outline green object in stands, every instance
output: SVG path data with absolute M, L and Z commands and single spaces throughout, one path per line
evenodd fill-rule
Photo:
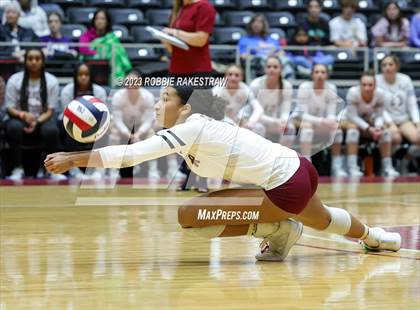
M 131 70 L 132 66 L 129 58 L 127 53 L 121 43 L 118 37 L 112 32 L 104 36 L 98 38 L 91 42 L 90 46 L 98 53 L 92 58 L 97 59 L 109 59 L 113 67 L 112 73 L 110 77 L 110 85 L 114 85 L 116 81 L 121 78 L 124 78 L 129 71 Z M 115 57 L 112 62 L 112 55 L 114 49 Z

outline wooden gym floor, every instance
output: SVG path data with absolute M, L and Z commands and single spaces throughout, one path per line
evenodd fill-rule
M 332 183 L 320 185 L 321 198 L 329 205 L 345 208 L 371 225 L 379 225 L 402 233 L 404 249 L 397 253 L 381 253 L 365 254 L 357 243 L 336 236 L 324 234 L 305 228 L 304 233 L 284 263 L 270 263 L 256 262 L 254 258 L 260 240 L 244 237 L 205 240 L 188 237 L 177 225 L 176 207 L 167 203 L 167 195 L 181 199 L 191 197 L 194 193 L 178 193 L 161 189 L 135 188 L 123 184 L 111 189 L 83 189 L 76 185 L 64 186 L 0 186 L 0 309 L 253 309 L 359 309 L 363 308 L 398 309 L 420 309 L 420 183 Z M 143 197 L 154 197 L 146 203 L 138 203 Z

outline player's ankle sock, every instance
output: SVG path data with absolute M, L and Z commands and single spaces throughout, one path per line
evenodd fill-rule
M 256 237 L 265 237 L 271 235 L 276 232 L 279 228 L 279 222 L 275 222 L 277 223 L 263 223 L 253 224 L 255 225 L 254 230 L 251 234 Z
M 364 241 L 366 244 L 372 247 L 375 247 L 379 245 L 379 242 L 376 237 L 372 234 L 370 234 L 370 230 L 368 226 L 366 225 L 364 225 L 365 229 L 365 231 L 360 240 Z
M 353 168 L 357 166 L 357 155 L 348 155 L 347 158 L 347 164 L 349 168 Z
M 341 167 L 342 165 L 342 157 L 338 155 L 333 155 L 332 158 L 332 167 L 337 168 Z
M 390 157 L 384 157 L 382 160 L 382 164 L 384 169 L 391 168 L 392 168 L 392 161 Z

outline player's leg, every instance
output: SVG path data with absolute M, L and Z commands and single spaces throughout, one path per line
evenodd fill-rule
M 280 136 L 279 143 L 287 147 L 292 148 L 295 139 L 296 133 L 296 129 L 295 125 L 291 122 L 289 122 L 284 132 L 280 133 Z
M 347 173 L 343 167 L 344 167 L 343 157 L 341 154 L 342 143 L 344 138 L 343 129 L 344 129 L 343 125 L 339 125 L 341 126 L 335 131 L 335 130 L 331 133 L 330 134 L 330 141 L 332 141 L 331 150 L 332 161 L 331 166 L 331 170 L 333 175 L 337 177 L 343 177 L 347 176 Z
M 402 124 L 401 124 L 399 128 L 400 132 L 404 138 L 405 137 L 410 143 L 415 144 L 420 144 L 420 132 L 412 122 L 406 122 Z
M 312 143 L 314 135 L 314 131 L 313 127 L 311 123 L 302 121 L 299 127 L 299 137 L 301 150 L 301 154 L 310 161 L 312 148 Z
M 356 125 L 352 123 L 348 123 L 347 126 L 346 136 L 347 156 L 347 164 L 349 175 L 353 177 L 359 177 L 364 174 L 361 172 L 357 162 L 359 144 L 360 136 L 360 131 Z
M 386 127 L 383 131 L 382 135 L 379 140 L 379 145 L 380 151 L 382 158 L 382 172 L 384 176 L 397 177 L 399 174 L 394 168 L 392 164 L 392 160 L 391 156 L 392 150 L 392 141 L 393 133 L 391 129 Z

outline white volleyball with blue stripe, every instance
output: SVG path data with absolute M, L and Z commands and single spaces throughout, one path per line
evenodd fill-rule
M 91 143 L 100 138 L 105 134 L 109 127 L 110 123 L 110 113 L 105 103 L 104 103 L 99 99 L 93 96 L 83 96 L 75 99 L 70 102 L 64 111 L 63 121 L 66 132 L 75 140 L 82 143 Z

